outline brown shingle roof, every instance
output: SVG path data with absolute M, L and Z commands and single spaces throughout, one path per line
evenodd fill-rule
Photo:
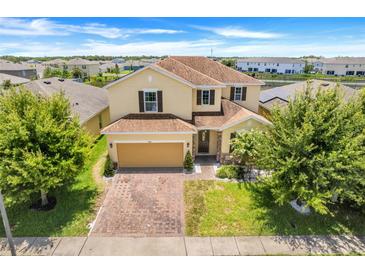
M 174 133 L 177 132 L 196 132 L 196 127 L 190 123 L 186 122 L 171 114 L 130 114 L 120 119 L 103 129 L 102 132 L 104 134 L 119 133 L 132 133 L 143 132 L 147 134 L 153 132 L 161 132 L 159 133 L 168 132 Z
M 164 69 L 182 78 L 195 85 L 222 85 L 224 84 L 220 82 L 201 73 L 201 72 L 197 71 L 190 67 L 172 58 L 167 58 L 163 60 L 156 63 L 155 65 Z
M 235 103 L 229 100 L 222 98 L 222 111 L 221 115 L 211 115 L 213 116 L 206 115 L 202 115 L 196 114 L 194 117 L 194 123 L 197 128 L 208 128 L 221 129 L 227 127 L 247 118 L 255 118 L 265 123 L 271 123 L 263 117 Z
M 229 84 L 255 84 L 259 85 L 264 83 L 260 81 L 241 72 L 239 72 L 222 64 L 221 63 L 210 59 L 206 57 L 198 56 L 171 56 L 166 59 L 172 59 L 181 63 L 201 73 L 222 83 Z

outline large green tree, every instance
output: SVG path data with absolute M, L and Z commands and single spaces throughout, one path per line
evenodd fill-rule
M 48 204 L 47 193 L 52 190 L 72 181 L 82 167 L 89 151 L 90 137 L 79 124 L 78 118 L 72 115 L 69 102 L 62 92 L 47 98 L 35 95 L 26 89 L 12 89 L 1 92 L 0 98 L 0 188 L 9 203 L 21 203 L 30 200 L 33 194 L 41 194 L 42 205 Z
M 346 103 L 338 88 L 327 90 L 319 90 L 314 93 L 309 84 L 307 89 L 291 100 L 286 108 L 277 108 L 272 111 L 272 125 L 265 134 L 259 146 L 260 155 L 258 163 L 264 168 L 272 171 L 272 176 L 268 177 L 267 181 L 277 202 L 284 203 L 294 199 L 298 199 L 306 203 L 320 213 L 325 214 L 330 213 L 330 204 L 346 202 L 358 207 L 365 207 L 365 201 L 365 111 L 361 106 L 365 106 L 365 96 L 363 92 L 361 101 L 358 97 Z

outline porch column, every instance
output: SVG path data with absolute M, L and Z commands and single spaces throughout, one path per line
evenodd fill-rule
M 193 160 L 195 160 L 196 152 L 196 145 L 197 147 L 196 141 L 197 137 L 196 139 L 196 134 L 193 134 L 192 141 L 192 156 Z
M 222 151 L 221 153 L 222 141 L 222 133 L 221 131 L 217 131 L 217 149 L 216 160 L 217 162 L 221 162 L 221 157 Z

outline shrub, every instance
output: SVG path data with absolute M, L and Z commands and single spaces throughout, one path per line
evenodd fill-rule
M 114 174 L 113 162 L 111 160 L 109 155 L 108 155 L 104 165 L 104 170 L 103 175 L 106 177 L 112 177 Z
M 216 175 L 217 177 L 222 178 L 226 178 L 230 179 L 235 178 L 243 178 L 245 173 L 245 168 L 240 166 L 234 165 L 223 165 L 217 170 Z
M 185 169 L 189 171 L 192 171 L 193 169 L 193 163 L 194 165 L 193 161 L 192 156 L 190 152 L 191 151 L 188 151 L 185 156 L 184 163 L 183 162 L 184 168 Z

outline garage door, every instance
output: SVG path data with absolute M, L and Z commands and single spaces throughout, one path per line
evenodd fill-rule
M 118 163 L 120 167 L 183 167 L 183 143 L 127 143 L 125 144 L 117 144 L 118 158 Z

